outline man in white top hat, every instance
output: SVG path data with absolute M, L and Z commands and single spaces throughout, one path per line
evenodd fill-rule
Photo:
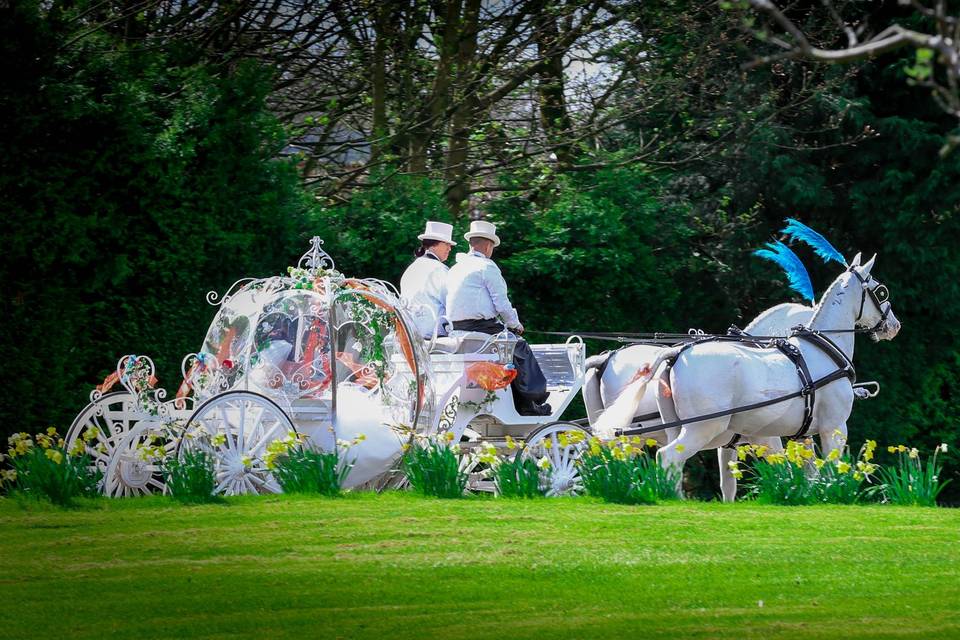
M 495 224 L 479 220 L 471 222 L 470 231 L 463 236 L 470 244 L 470 253 L 457 254 L 455 265 L 451 268 L 447 277 L 446 315 L 455 330 L 484 332 L 493 335 L 501 332 L 504 326 L 516 335 L 522 335 L 524 331 L 516 310 L 510 302 L 507 286 L 499 268 L 491 258 L 494 250 L 500 243 Z M 546 380 L 528 344 L 522 339 L 517 342 L 513 355 L 518 374 L 512 385 L 517 411 L 527 415 L 551 415 L 550 406 L 544 403 L 547 398 Z
M 401 296 L 410 306 L 413 311 L 417 330 L 423 338 L 433 338 L 435 327 L 438 335 L 446 335 L 446 330 L 441 320 L 445 315 L 446 289 L 446 280 L 449 269 L 444 263 L 455 243 L 452 239 L 452 225 L 441 222 L 427 221 L 425 231 L 417 237 L 422 242 L 415 252 L 416 258 L 405 271 L 401 279 L 400 288 Z

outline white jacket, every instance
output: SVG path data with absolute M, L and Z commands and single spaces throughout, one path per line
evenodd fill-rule
M 508 296 L 507 285 L 496 263 L 478 252 L 472 250 L 469 254 L 456 254 L 456 263 L 449 271 L 447 278 L 446 316 L 451 322 L 474 319 L 492 319 L 499 316 L 508 328 L 514 328 L 520 324 L 517 311 L 512 305 Z
M 401 298 L 411 307 L 418 332 L 425 338 L 431 338 L 438 319 L 445 315 L 446 281 L 449 268 L 439 260 L 424 255 L 418 258 L 405 270 L 400 283 Z M 438 335 L 446 335 L 441 324 L 438 328 Z M 428 251 L 428 255 L 434 255 Z

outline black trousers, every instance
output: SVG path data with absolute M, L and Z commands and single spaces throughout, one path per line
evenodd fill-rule
M 549 395 L 546 389 L 546 379 L 529 345 L 522 338 L 517 341 L 514 352 L 513 361 L 519 373 L 511 385 L 515 400 L 519 400 L 518 405 L 522 403 L 534 403 L 539 404 L 545 402 Z M 453 321 L 453 330 L 480 332 L 492 335 L 499 333 L 503 330 L 503 326 L 499 321 L 492 319 L 478 319 L 474 320 Z

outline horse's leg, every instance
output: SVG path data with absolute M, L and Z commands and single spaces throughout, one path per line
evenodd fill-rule
M 666 469 L 673 467 L 678 471 L 678 495 L 682 495 L 682 472 L 685 461 L 700 451 L 707 445 L 721 434 L 727 430 L 730 422 L 730 416 L 723 417 L 682 426 L 678 437 L 657 452 L 660 465 Z
M 722 447 L 717 447 L 717 454 L 719 469 L 721 494 L 723 502 L 731 502 L 735 501 L 737 489 L 737 480 L 733 475 L 732 471 L 729 466 L 729 463 L 737 459 L 737 450 L 734 448 Z
M 824 427 L 819 430 L 822 454 L 823 458 L 827 458 L 834 449 L 842 449 L 846 445 L 848 432 L 846 423 L 845 422 L 834 428 Z

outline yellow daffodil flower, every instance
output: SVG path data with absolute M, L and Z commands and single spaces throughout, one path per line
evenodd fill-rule
M 54 427 L 49 427 L 46 431 L 46 433 L 50 436 L 56 436 L 57 434 L 57 429 Z
M 818 458 L 813 461 L 813 463 L 818 470 L 822 468 L 825 463 L 826 462 L 822 459 Z
M 505 436 L 506 445 L 508 449 L 512 450 L 516 447 L 516 443 L 514 439 L 509 435 Z
M 828 456 L 828 460 L 832 461 L 836 461 L 840 458 L 841 454 L 841 450 L 839 449 L 835 449 L 830 452 Z
M 62 462 L 63 457 L 61 452 L 57 450 L 53 449 L 47 449 L 45 452 L 46 457 L 51 460 L 58 465 Z
M 645 442 L 646 446 L 653 448 L 658 446 L 658 442 L 655 439 L 651 438 L 647 438 Z
M 888 446 L 887 449 L 889 453 L 895 453 L 897 450 L 898 449 L 894 446 Z
M 685 449 L 685 445 L 681 444 L 677 444 L 679 445 L 676 445 L 675 449 L 678 453 L 682 453 Z
M 842 461 L 837 464 L 837 469 L 839 473 L 844 474 L 848 473 L 851 469 L 851 465 L 846 462 Z
M 539 468 L 545 470 L 551 468 L 551 463 L 549 459 L 545 456 L 538 460 L 537 465 Z

